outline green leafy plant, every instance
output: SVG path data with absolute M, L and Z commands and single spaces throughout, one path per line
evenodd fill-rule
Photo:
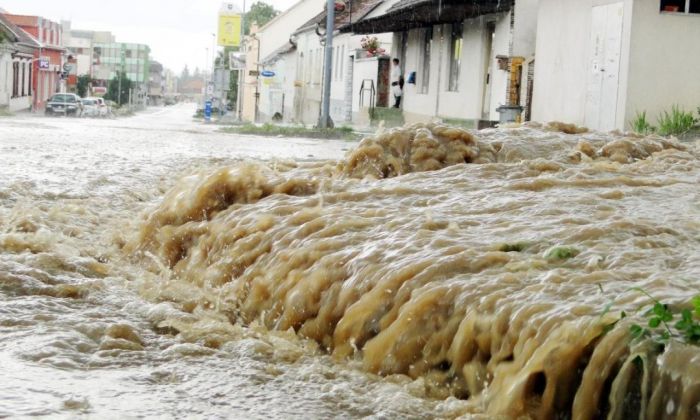
M 694 116 L 692 112 L 687 112 L 675 104 L 672 108 L 670 114 L 665 110 L 658 119 L 658 133 L 663 136 L 676 135 L 680 135 L 689 131 L 698 121 Z
M 579 254 L 579 251 L 575 248 L 567 246 L 555 246 L 548 249 L 544 254 L 544 258 L 550 261 L 563 260 L 569 259 L 574 257 Z
M 661 346 L 665 346 L 670 340 L 674 340 L 693 345 L 700 345 L 700 295 L 693 297 L 690 302 L 690 308 L 686 307 L 678 309 L 656 299 L 644 289 L 635 287 L 631 289 L 647 296 L 650 300 L 650 306 L 644 305 L 641 309 L 646 308 L 641 317 L 645 322 L 637 322 L 629 324 L 629 329 L 632 340 L 638 340 L 649 339 Z M 621 311 L 619 317 L 612 322 L 603 325 L 602 334 L 606 334 L 614 328 L 617 324 L 628 316 L 625 311 Z M 609 313 L 615 302 L 611 300 L 603 309 L 600 315 L 600 319 Z M 598 284 L 601 293 L 605 294 L 602 285 Z
M 647 115 L 646 110 L 642 112 L 637 112 L 634 119 L 630 123 L 634 132 L 643 135 L 647 135 L 652 133 L 657 129 L 651 125 L 647 119 Z

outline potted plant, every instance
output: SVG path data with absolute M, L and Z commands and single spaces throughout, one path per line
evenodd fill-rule
M 366 52 L 366 57 L 372 57 L 384 55 L 387 51 L 385 49 L 381 48 L 377 37 L 373 36 L 364 36 L 361 40 L 361 46 Z

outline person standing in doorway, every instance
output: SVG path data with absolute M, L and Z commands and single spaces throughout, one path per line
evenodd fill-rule
M 395 99 L 394 108 L 400 108 L 401 99 L 402 99 L 404 81 L 402 73 L 400 66 L 400 62 L 398 58 L 394 58 L 392 61 L 393 65 L 391 73 L 391 85 L 392 93 Z

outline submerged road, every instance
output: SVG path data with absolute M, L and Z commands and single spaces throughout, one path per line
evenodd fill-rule
M 315 349 L 315 345 L 287 333 L 270 333 L 254 328 L 226 327 L 224 332 L 202 318 L 200 328 L 215 337 L 225 333 L 238 338 L 215 350 L 205 343 L 172 334 L 177 322 L 192 322 L 193 315 L 182 311 L 157 296 L 143 281 L 147 274 L 120 257 L 119 246 L 137 232 L 140 219 L 182 175 L 203 168 L 210 169 L 243 161 L 340 159 L 353 142 L 256 137 L 219 133 L 217 127 L 192 120 L 195 105 L 185 104 L 166 108 L 154 108 L 129 118 L 104 120 L 96 119 L 47 118 L 33 115 L 0 118 L 0 373 L 0 417 L 33 416 L 56 418 L 317 418 L 374 416 L 388 418 L 422 417 L 433 411 L 436 403 L 413 391 L 410 379 L 388 380 L 365 374 L 350 365 L 341 367 Z

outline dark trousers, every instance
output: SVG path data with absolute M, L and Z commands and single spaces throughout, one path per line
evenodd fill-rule
M 400 108 L 400 105 L 402 96 L 394 96 L 395 100 L 394 108 Z

